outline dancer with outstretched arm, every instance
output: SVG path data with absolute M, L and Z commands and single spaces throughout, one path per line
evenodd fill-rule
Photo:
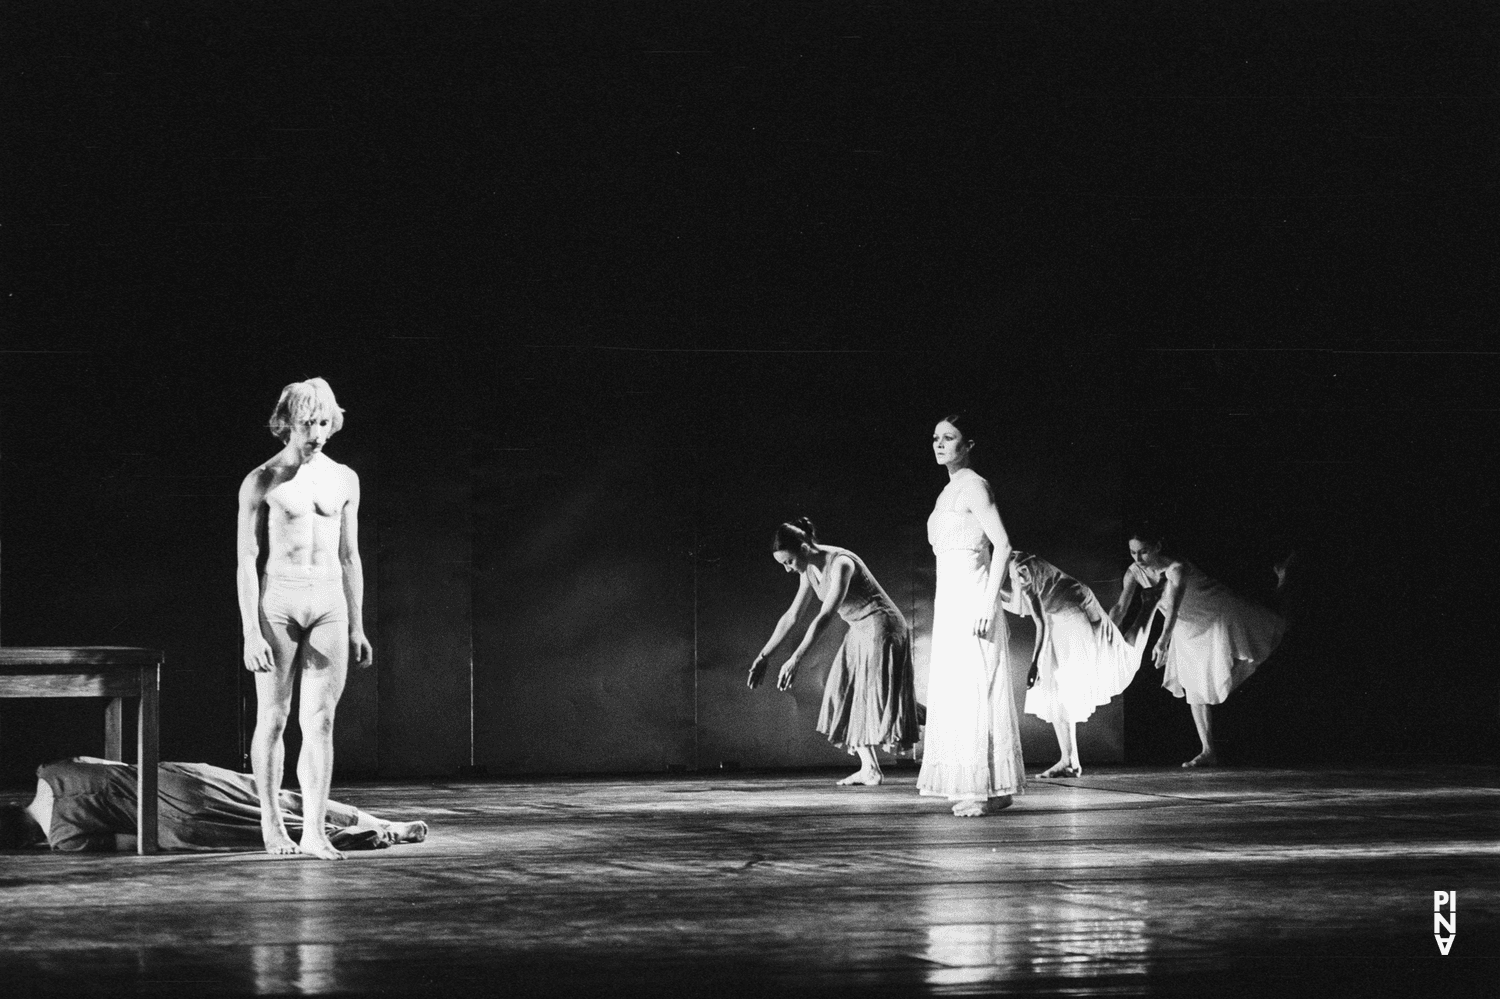
M 1241 597 L 1188 562 L 1164 552 L 1163 537 L 1148 528 L 1135 531 L 1128 541 L 1132 562 L 1124 577 L 1122 591 L 1109 616 L 1118 626 L 1137 594 L 1161 587 L 1160 595 L 1138 632 L 1135 643 L 1142 651 L 1151 634 L 1154 616 L 1163 620 L 1160 636 L 1150 650 L 1151 661 L 1163 674 L 1163 685 L 1171 694 L 1188 702 L 1201 744 L 1201 752 L 1182 765 L 1187 768 L 1215 766 L 1220 762 L 1213 739 L 1211 706 L 1224 702 L 1277 648 L 1288 626 L 1284 616 Z
M 768 657 L 795 626 L 803 611 L 816 600 L 819 608 L 798 646 L 778 671 L 777 689 L 789 690 L 811 646 L 838 615 L 849 627 L 832 665 L 825 686 L 817 729 L 833 744 L 859 757 L 861 769 L 837 782 L 844 786 L 876 786 L 884 780 L 876 748 L 895 752 L 911 748 L 921 735 L 914 691 L 910 630 L 904 617 L 864 563 L 849 550 L 818 541 L 813 523 L 805 516 L 778 526 L 773 539 L 773 555 L 787 572 L 799 575 L 798 589 L 788 610 L 779 618 L 771 637 L 750 667 L 747 683 L 752 689 L 761 682 L 769 662 Z

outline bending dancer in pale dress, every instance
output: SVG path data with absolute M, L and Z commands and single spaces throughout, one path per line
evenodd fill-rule
M 343 426 L 342 413 L 327 382 L 318 378 L 285 386 L 273 412 L 269 426 L 284 448 L 245 477 L 239 493 L 237 583 L 246 668 L 256 676 L 257 717 L 250 758 L 259 793 L 265 850 L 276 855 L 303 853 L 330 860 L 343 859 L 323 830 L 333 768 L 333 722 L 351 656 L 359 666 L 369 666 L 374 657 L 362 625 L 363 574 L 358 545 L 359 478 L 354 471 L 326 456 L 323 445 Z M 283 736 L 300 662 L 300 723 L 303 742 L 297 769 L 306 820 L 298 843 L 289 836 L 280 803 L 284 761 Z M 257 563 L 263 551 L 266 557 L 262 578 L 257 579 Z
M 773 555 L 786 571 L 799 574 L 798 590 L 789 608 L 778 621 L 770 639 L 751 664 L 746 684 L 756 688 L 764 674 L 770 654 L 785 637 L 814 598 L 821 604 L 797 648 L 779 670 L 777 688 L 788 691 L 808 650 L 838 614 L 849 626 L 827 678 L 817 728 L 831 743 L 860 757 L 860 770 L 837 782 L 841 785 L 878 786 L 884 779 L 876 750 L 879 746 L 893 752 L 914 746 L 920 735 L 914 690 L 910 632 L 904 617 L 859 557 L 846 549 L 817 542 L 813 523 L 804 517 L 778 527 L 773 540 Z
M 1164 619 L 1160 636 L 1150 652 L 1155 667 L 1163 670 L 1163 686 L 1175 696 L 1187 699 L 1201 743 L 1201 752 L 1182 766 L 1189 768 L 1215 766 L 1219 761 L 1213 741 L 1211 706 L 1222 703 L 1277 649 L 1288 623 L 1280 614 L 1244 599 L 1188 562 L 1164 553 L 1162 539 L 1152 531 L 1136 531 L 1128 542 L 1133 563 L 1124 576 L 1122 591 L 1109 616 L 1118 626 L 1137 593 L 1163 585 L 1162 593 L 1141 626 L 1135 642 L 1141 649 L 1148 640 L 1154 615 Z
M 1140 657 L 1108 615 L 1090 588 L 1037 556 L 1016 552 L 1012 555 L 1008 578 L 1002 590 L 1003 606 L 1014 614 L 1031 617 L 1037 628 L 1024 710 L 1053 724 L 1060 751 L 1060 760 L 1038 776 L 1045 778 L 1071 778 L 1083 776 L 1076 740 L 1076 725 L 1088 719 L 1096 707 L 1106 704 L 1130 684 Z
M 937 569 L 924 753 L 917 786 L 922 794 L 949 797 L 956 816 L 973 818 L 1010 805 L 1025 783 L 1016 699 L 1011 685 L 1007 624 L 997 602 L 1012 550 L 988 482 L 970 467 L 974 441 L 962 416 L 953 415 L 938 422 L 933 436 L 934 457 L 950 477 L 928 520 L 928 538 L 936 557 Z

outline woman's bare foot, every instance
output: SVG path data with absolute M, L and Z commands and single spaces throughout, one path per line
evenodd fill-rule
M 413 821 L 411 822 L 387 822 L 387 830 L 394 843 L 417 843 L 425 841 L 428 833 L 428 825 L 422 821 Z
M 838 781 L 836 785 L 845 786 L 861 785 L 866 786 L 876 786 L 883 783 L 883 772 L 877 768 L 864 767 L 855 773 Z
M 961 799 L 953 805 L 952 812 L 957 817 L 981 817 L 1010 806 L 1013 802 L 1013 797 L 1009 794 L 986 799 L 978 798 L 967 798 Z
M 1037 776 L 1042 779 L 1065 778 L 1074 778 L 1081 777 L 1083 772 L 1080 765 L 1073 765 L 1066 761 L 1060 761 Z
M 265 851 L 269 854 L 278 856 L 299 854 L 298 846 L 290 837 L 283 826 L 278 824 L 263 824 L 262 829 Z
M 1211 750 L 1205 750 L 1190 760 L 1182 764 L 1182 768 L 1194 768 L 1213 767 L 1218 765 L 1219 761 L 1215 751 Z
M 299 848 L 300 853 L 320 859 L 327 860 L 344 860 L 344 854 L 335 848 L 326 836 L 313 836 L 304 832 Z

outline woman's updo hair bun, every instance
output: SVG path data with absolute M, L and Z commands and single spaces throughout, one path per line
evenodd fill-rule
M 797 552 L 803 544 L 812 545 L 816 543 L 816 528 L 810 519 L 804 516 L 782 524 L 777 528 L 773 540 L 773 551 Z
M 946 422 L 953 426 L 961 435 L 963 441 L 972 447 L 978 436 L 976 432 L 976 419 L 965 411 L 958 411 L 943 415 L 938 422 Z
M 1143 520 L 1132 524 L 1128 539 L 1139 541 L 1146 545 L 1159 548 L 1164 546 L 1164 533 L 1151 521 Z

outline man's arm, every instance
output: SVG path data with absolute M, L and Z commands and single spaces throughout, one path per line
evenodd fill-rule
M 364 632 L 362 615 L 363 585 L 362 565 L 358 543 L 358 514 L 360 499 L 360 485 L 357 473 L 349 469 L 349 495 L 343 507 L 339 554 L 349 619 L 349 634 L 351 658 L 356 665 L 364 667 L 373 663 L 373 649 Z
M 272 651 L 261 632 L 259 624 L 259 586 L 257 576 L 257 564 L 260 552 L 259 537 L 265 523 L 266 512 L 265 495 L 265 471 L 258 468 L 246 477 L 239 491 L 237 529 L 237 561 L 236 584 L 242 627 L 245 668 L 253 672 L 270 672 L 273 667 Z

